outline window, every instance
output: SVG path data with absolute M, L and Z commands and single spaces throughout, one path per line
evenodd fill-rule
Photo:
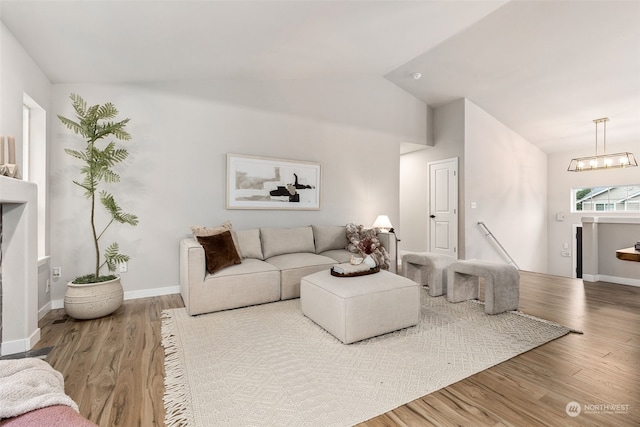
M 47 187 L 47 155 L 46 132 L 46 111 L 41 107 L 30 97 L 26 93 L 23 96 L 23 135 L 22 174 L 24 180 L 35 183 L 38 188 L 37 204 L 38 208 L 38 257 L 41 259 L 47 256 L 46 237 Z
M 575 212 L 640 212 L 640 185 L 624 185 L 622 186 L 596 187 L 572 189 L 572 210 Z
M 22 157 L 23 155 L 22 174 L 23 180 L 29 181 L 29 161 L 30 157 L 29 155 L 31 119 L 30 118 L 30 109 L 27 105 L 23 105 L 23 148 Z

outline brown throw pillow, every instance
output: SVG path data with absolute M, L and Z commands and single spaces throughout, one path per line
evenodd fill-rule
M 209 236 L 198 236 L 196 240 L 203 246 L 205 253 L 206 267 L 209 274 L 213 274 L 222 269 L 229 266 L 242 263 L 235 247 L 232 236 L 230 231 L 225 231 L 221 233 Z
M 195 238 L 214 235 L 219 234 L 225 231 L 230 231 L 234 242 L 234 245 L 241 260 L 243 258 L 237 238 L 235 231 L 233 229 L 231 222 L 227 220 L 220 225 L 215 227 L 201 226 L 191 226 L 192 233 Z

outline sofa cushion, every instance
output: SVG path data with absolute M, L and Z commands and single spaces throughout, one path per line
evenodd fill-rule
M 255 273 L 274 272 L 279 272 L 279 270 L 274 266 L 264 261 L 253 259 L 247 259 L 240 264 L 234 265 L 207 276 L 204 281 L 208 281 L 211 278 L 219 278 L 239 276 L 257 274 Z
M 280 270 L 281 278 L 280 282 L 281 290 L 281 298 L 282 300 L 300 297 L 300 284 L 301 278 L 310 274 L 323 270 L 327 270 L 337 263 L 334 259 L 311 253 L 294 253 L 292 254 L 285 254 L 266 259 L 266 262 L 275 266 Z
M 234 265 L 219 271 L 214 274 L 207 274 L 202 283 L 192 288 L 190 298 L 190 303 L 187 310 L 190 315 L 205 313 L 277 301 L 280 299 L 280 272 L 273 266 L 263 261 L 255 259 L 245 259 L 242 264 Z
M 346 236 L 346 226 L 324 226 L 312 225 L 313 232 L 315 243 L 315 249 L 317 254 L 331 250 L 340 249 L 344 249 L 347 245 L 349 243 Z
M 331 258 L 337 261 L 337 263 L 343 263 L 350 262 L 352 256 L 359 256 L 344 249 L 335 249 L 320 253 L 319 255 Z
M 231 233 L 228 229 L 222 233 L 208 236 L 201 236 L 197 237 L 198 242 L 203 246 L 205 254 L 207 272 L 212 274 L 226 267 L 236 264 L 240 264 L 241 260 L 235 247 Z
M 315 253 L 315 248 L 312 228 L 309 226 L 304 227 L 288 228 L 261 228 L 260 232 L 262 244 L 262 252 L 265 260 L 278 255 L 296 253 Z
M 269 258 L 264 261 L 274 266 L 280 271 L 287 270 L 297 269 L 309 266 L 322 265 L 327 265 L 331 266 L 337 264 L 337 263 L 334 259 L 320 255 L 309 253 L 294 253 L 290 254 L 284 254 Z
M 263 256 L 259 229 L 250 229 L 248 230 L 240 230 L 236 231 L 236 236 L 238 244 L 238 248 L 242 259 L 249 258 L 264 260 Z

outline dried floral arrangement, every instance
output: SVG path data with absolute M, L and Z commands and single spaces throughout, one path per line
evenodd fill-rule
M 364 239 L 360 240 L 358 244 L 358 248 L 362 253 L 366 255 L 370 255 L 374 253 L 376 249 L 378 249 L 381 245 L 380 241 L 376 238 L 366 237 Z
M 362 225 L 358 225 L 351 223 L 346 226 L 347 239 L 349 243 L 346 248 L 350 252 L 355 254 L 370 255 L 375 259 L 377 265 L 382 269 L 389 269 L 390 265 L 390 259 L 388 251 L 381 243 L 377 236 L 379 229 L 366 228 Z

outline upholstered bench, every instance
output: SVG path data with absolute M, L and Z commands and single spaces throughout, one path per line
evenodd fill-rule
M 428 285 L 428 292 L 430 296 L 440 296 L 446 293 L 447 287 L 447 277 L 446 268 L 451 264 L 457 260 L 453 257 L 445 255 L 427 252 L 421 252 L 419 253 L 406 253 L 402 258 L 402 272 L 403 276 L 421 285 Z
M 519 304 L 519 271 L 510 264 L 476 260 L 462 260 L 451 264 L 447 269 L 448 282 L 447 297 L 448 301 L 453 303 L 478 298 L 479 277 L 483 277 L 485 281 L 485 313 L 490 314 L 498 314 L 503 312 L 517 309 Z
M 300 296 L 302 313 L 344 343 L 348 344 L 415 325 L 419 322 L 420 312 L 420 287 L 411 280 L 383 270 L 375 274 L 353 277 L 334 277 L 326 270 L 306 276 L 301 279 Z

